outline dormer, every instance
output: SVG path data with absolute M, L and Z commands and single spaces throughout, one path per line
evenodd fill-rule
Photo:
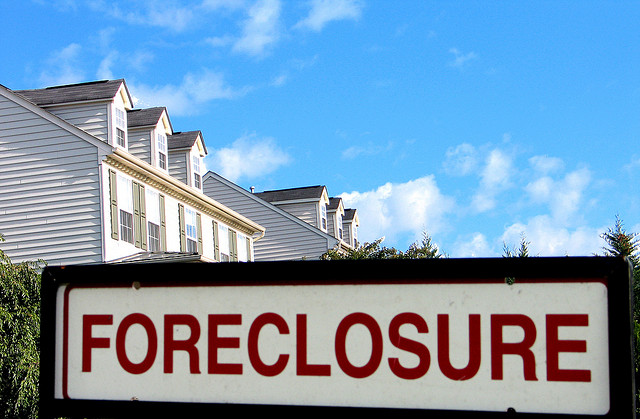
M 327 207 L 328 233 L 339 240 L 343 240 L 343 224 L 344 208 L 343 203 L 341 198 L 337 197 L 330 197 L 329 200 L 329 204 Z
M 169 162 L 169 174 L 178 179 L 184 183 L 197 189 L 202 191 L 202 177 L 205 171 L 204 168 L 203 158 L 207 155 L 207 150 L 200 131 L 190 131 L 188 132 L 177 132 L 167 137 L 167 143 Z
M 325 186 L 311 186 L 306 187 L 268 191 L 254 194 L 258 197 L 272 204 L 310 224 L 324 232 L 328 231 L 328 215 L 327 208 L 329 204 L 329 198 Z
M 358 234 L 357 230 L 359 226 L 359 218 L 356 209 L 347 208 L 344 212 L 344 215 L 342 220 L 343 224 L 344 240 L 347 244 L 355 248 L 359 246 L 358 238 Z
M 129 110 L 127 113 L 128 121 L 129 152 L 142 160 L 163 171 L 168 172 L 168 154 L 167 137 L 173 133 L 171 123 L 166 108 L 162 107 L 155 107 L 153 108 Z
M 132 100 L 124 79 L 118 79 L 49 87 L 47 88 L 15 91 L 28 100 L 114 147 L 119 147 L 127 149 L 127 118 L 126 111 L 133 108 Z

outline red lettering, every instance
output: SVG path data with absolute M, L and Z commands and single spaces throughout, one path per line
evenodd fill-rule
M 524 379 L 530 381 L 536 381 L 535 362 L 535 358 L 533 353 L 530 349 L 536 339 L 536 330 L 534 322 L 528 316 L 519 314 L 495 314 L 491 316 L 491 358 L 492 380 L 503 380 L 503 355 L 519 355 L 523 360 L 523 365 Z M 512 343 L 507 343 L 503 341 L 503 326 L 514 326 L 522 328 L 524 332 L 524 336 L 522 342 Z
M 116 336 L 116 352 L 118 360 L 124 370 L 132 374 L 140 374 L 146 372 L 154 363 L 157 352 L 157 335 L 156 330 L 150 318 L 143 314 L 139 313 L 134 313 L 125 317 L 121 322 L 118 328 Z M 134 324 L 140 324 L 146 331 L 148 341 L 147 352 L 144 359 L 139 363 L 134 363 L 130 361 L 126 353 L 126 336 L 128 329 Z
M 440 313 L 437 317 L 438 331 L 438 361 L 440 369 L 445 376 L 453 380 L 467 380 L 475 376 L 480 368 L 481 358 L 480 314 L 469 314 L 469 360 L 467 364 L 464 368 L 456 368 L 451 365 L 450 358 L 449 315 Z
M 342 371 L 353 378 L 364 378 L 369 376 L 375 372 L 379 366 L 382 358 L 383 348 L 381 331 L 375 319 L 369 315 L 364 313 L 352 313 L 344 318 L 338 326 L 335 339 L 335 351 L 337 361 Z M 346 337 L 349 329 L 356 324 L 362 324 L 368 329 L 372 340 L 372 352 L 369 360 L 365 365 L 358 367 L 350 363 L 346 353 Z
M 559 369 L 559 353 L 564 352 L 585 353 L 587 348 L 586 341 L 582 340 L 559 340 L 558 328 L 562 326 L 588 326 L 588 314 L 550 314 L 546 316 L 547 368 L 547 381 L 554 381 L 581 382 L 591 382 L 591 370 Z
M 421 343 L 404 337 L 400 335 L 400 327 L 405 324 L 410 324 L 416 327 L 418 333 L 428 333 L 428 327 L 426 322 L 420 315 L 413 313 L 402 313 L 395 316 L 390 323 L 389 328 L 389 337 L 393 345 L 400 349 L 417 355 L 419 359 L 418 365 L 413 368 L 406 368 L 401 365 L 398 358 L 389 358 L 388 360 L 391 371 L 400 378 L 407 379 L 416 379 L 425 375 L 429 369 L 430 363 L 430 354 L 426 346 Z
M 218 374 L 241 375 L 243 372 L 243 365 L 238 363 L 220 363 L 218 360 L 218 349 L 224 348 L 231 349 L 236 349 L 240 347 L 240 341 L 238 337 L 220 337 L 218 334 L 218 327 L 222 325 L 241 325 L 242 319 L 240 314 L 210 314 L 208 317 L 208 374 Z
M 189 357 L 189 368 L 191 374 L 200 374 L 198 349 L 195 346 L 200 337 L 200 328 L 198 320 L 193 315 L 180 314 L 164 315 L 164 373 L 173 373 L 173 352 L 178 351 L 186 351 Z M 190 331 L 190 337 L 184 340 L 174 340 L 174 326 L 183 325 L 189 327 Z
M 82 372 L 91 372 L 91 350 L 94 348 L 110 348 L 110 339 L 106 337 L 92 337 L 92 325 L 112 325 L 113 321 L 113 315 L 102 315 L 96 314 L 94 315 L 83 315 L 82 359 Z
M 307 316 L 304 314 L 298 314 L 296 318 L 296 361 L 297 375 L 302 376 L 331 376 L 331 369 L 330 365 L 324 364 L 308 364 L 307 355 Z
M 274 313 L 264 313 L 255 319 L 250 328 L 248 338 L 248 352 L 250 361 L 256 372 L 264 376 L 275 376 L 281 373 L 288 363 L 289 354 L 280 354 L 276 362 L 272 365 L 268 365 L 262 362 L 259 354 L 258 343 L 259 334 L 262 328 L 267 324 L 271 324 L 276 326 L 280 334 L 289 334 L 289 330 L 285 320 L 280 316 Z

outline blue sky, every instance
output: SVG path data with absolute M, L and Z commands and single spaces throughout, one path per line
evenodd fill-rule
M 13 0 L 0 3 L 2 50 L 0 60 L 0 83 L 14 90 L 110 78 L 125 78 L 138 107 L 166 105 L 175 131 L 202 130 L 208 149 L 207 166 L 245 188 L 254 186 L 257 191 L 323 184 L 331 196 L 342 196 L 347 206 L 359 209 L 361 242 L 385 237 L 384 244 L 404 250 L 425 232 L 451 257 L 501 256 L 504 243 L 515 246 L 524 234 L 534 255 L 593 255 L 605 244 L 599 236 L 619 215 L 628 231 L 640 232 L 640 72 L 640 3 L 636 1 L 433 1 L 333 0 L 317 1 L 251 0 L 147 1 Z

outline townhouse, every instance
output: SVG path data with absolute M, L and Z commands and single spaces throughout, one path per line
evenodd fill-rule
M 186 261 L 249 261 L 254 259 L 254 247 L 265 234 L 264 227 L 203 193 L 202 161 L 207 152 L 201 131 L 174 132 L 166 108 L 135 109 L 125 80 L 107 80 L 39 89 L 15 91 L 0 85 L 0 233 L 5 238 L 0 247 L 14 261 L 42 259 L 53 265 L 108 262 L 181 260 Z
M 204 193 L 224 205 L 257 222 L 266 228 L 265 237 L 255 244 L 255 261 L 286 260 L 309 260 L 318 259 L 329 250 L 345 252 L 357 246 L 357 228 L 359 224 L 356 209 L 344 209 L 341 198 L 329 198 L 326 187 L 322 185 L 267 191 L 256 193 L 252 190 L 247 190 L 214 172 L 209 171 L 204 176 Z

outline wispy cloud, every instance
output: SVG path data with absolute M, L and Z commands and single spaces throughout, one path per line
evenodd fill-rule
M 309 14 L 295 25 L 294 28 L 301 28 L 319 32 L 329 23 L 333 21 L 349 19 L 356 20 L 360 18 L 364 5 L 363 1 L 355 0 L 312 0 Z
M 463 53 L 456 48 L 452 48 L 448 51 L 454 55 L 454 59 L 448 63 L 450 66 L 459 68 L 464 66 L 467 62 L 473 60 L 477 58 L 477 54 L 473 52 Z
M 281 4 L 279 0 L 260 0 L 253 5 L 248 11 L 248 17 L 242 22 L 242 35 L 235 42 L 233 46 L 233 51 L 260 57 L 267 53 L 272 46 L 280 39 L 280 22 Z
M 273 138 L 269 137 L 260 137 L 255 134 L 245 135 L 235 140 L 230 146 L 219 149 L 210 154 L 206 162 L 207 166 L 217 173 L 224 177 L 236 182 L 241 179 L 251 179 L 266 175 L 291 162 L 291 159 L 288 153 L 281 149 Z
M 252 88 L 246 87 L 236 89 L 227 84 L 222 73 L 206 69 L 196 73 L 187 73 L 179 85 L 171 84 L 151 86 L 134 82 L 130 82 L 130 89 L 138 107 L 167 106 L 171 115 L 186 115 L 198 113 L 202 106 L 211 101 L 221 99 L 233 99 L 245 95 Z
M 489 154 L 486 159 L 484 168 L 482 170 L 479 189 L 473 197 L 472 202 L 472 208 L 478 212 L 485 212 L 494 209 L 497 204 L 496 195 L 511 186 L 511 179 L 513 175 L 513 171 L 512 158 L 502 150 L 498 149 L 494 149 Z
M 63 48 L 52 52 L 44 64 L 45 68 L 40 74 L 40 82 L 45 86 L 67 84 L 85 81 L 85 74 L 81 69 L 81 59 L 80 55 L 82 48 L 80 44 L 76 43 L 72 43 Z

